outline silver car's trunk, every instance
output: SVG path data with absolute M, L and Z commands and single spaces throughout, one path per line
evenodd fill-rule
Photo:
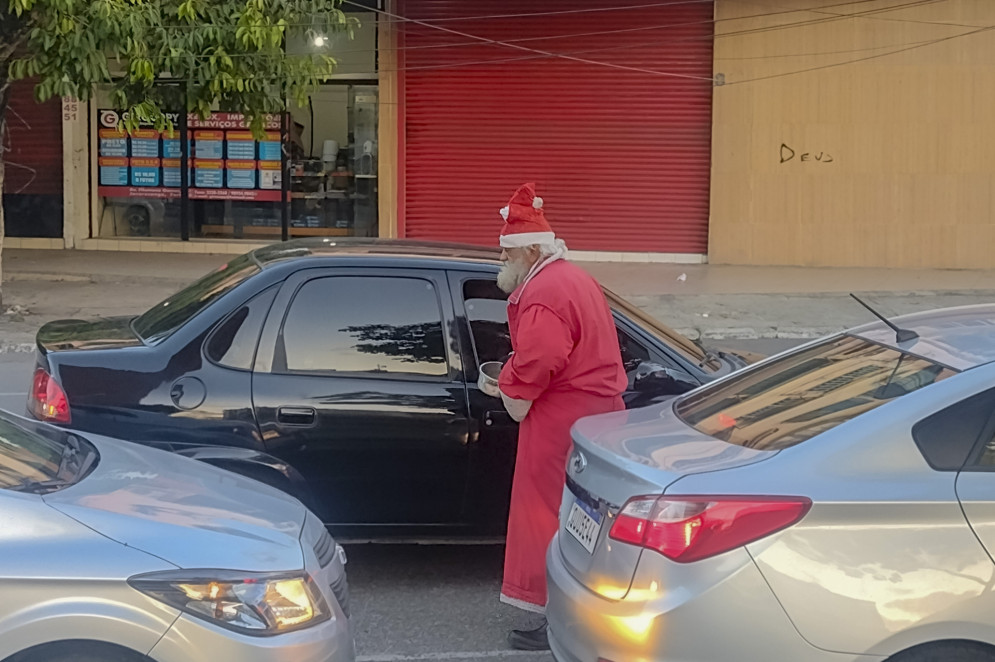
M 567 567 L 574 577 L 596 592 L 609 598 L 622 599 L 628 591 L 642 550 L 638 547 L 609 539 L 609 532 L 619 511 L 631 497 L 647 495 L 662 495 L 670 484 L 688 474 L 719 471 L 749 464 L 772 457 L 777 453 L 754 450 L 731 444 L 697 432 L 679 420 L 669 404 L 579 420 L 573 431 L 574 449 L 567 467 L 567 483 L 560 515 L 561 552 Z

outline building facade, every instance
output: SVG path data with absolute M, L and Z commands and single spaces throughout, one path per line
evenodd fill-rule
M 536 181 L 556 231 L 588 259 L 804 265 L 965 268 L 995 267 L 989 248 L 995 236 L 995 125 L 988 108 L 995 97 L 995 47 L 981 30 L 995 23 L 995 5 L 969 0 L 897 4 L 891 0 L 827 7 L 823 0 L 721 0 L 607 8 L 602 0 L 548 0 L 538 5 L 520 0 L 393 0 L 356 13 L 362 26 L 352 41 L 336 38 L 295 48 L 327 47 L 340 61 L 339 74 L 282 123 L 277 117 L 269 141 L 288 145 L 283 165 L 272 146 L 248 136 L 233 116 L 202 127 L 191 117 L 187 145 L 165 136 L 114 136 L 100 122 L 104 105 L 62 109 L 62 238 L 10 239 L 11 244 L 123 250 L 238 251 L 285 236 L 372 236 L 454 240 L 493 245 L 501 223 L 497 210 L 523 181 Z M 186 210 L 179 209 L 177 155 L 186 148 L 192 170 Z M 275 183 L 272 169 L 286 166 L 291 176 Z

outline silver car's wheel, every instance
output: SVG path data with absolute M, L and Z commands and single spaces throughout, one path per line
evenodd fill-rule
M 20 653 L 14 656 L 13 660 L 20 662 L 151 662 L 150 659 L 138 653 L 122 647 L 101 642 L 80 640 L 61 642 L 39 646 Z
M 987 645 L 974 642 L 959 641 L 941 642 L 922 645 L 889 658 L 886 662 L 995 662 L 995 648 Z

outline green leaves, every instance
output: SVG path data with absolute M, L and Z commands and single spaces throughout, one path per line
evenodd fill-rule
M 287 98 L 304 103 L 311 90 L 334 71 L 335 60 L 323 54 L 295 55 L 286 53 L 286 45 L 310 32 L 323 34 L 350 30 L 356 24 L 340 10 L 340 0 L 8 0 L 6 10 L 0 5 L 0 52 L 6 53 L 4 40 L 17 33 L 24 43 L 21 52 L 0 63 L 14 79 L 40 77 L 36 92 L 40 99 L 70 94 L 86 101 L 100 85 L 109 92 L 114 105 L 134 120 L 166 125 L 165 112 L 190 111 L 206 115 L 214 109 L 247 113 L 253 127 L 261 131 L 264 114 L 283 111 Z M 12 20 L 18 29 L 6 29 Z

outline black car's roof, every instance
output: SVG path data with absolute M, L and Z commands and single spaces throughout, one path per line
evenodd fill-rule
M 251 256 L 262 268 L 292 259 L 349 256 L 358 256 L 387 258 L 391 257 L 425 259 L 445 263 L 474 264 L 497 266 L 500 262 L 500 249 L 482 247 L 465 244 L 403 240 L 357 238 L 319 238 L 315 237 L 288 241 L 274 244 L 252 251 Z

